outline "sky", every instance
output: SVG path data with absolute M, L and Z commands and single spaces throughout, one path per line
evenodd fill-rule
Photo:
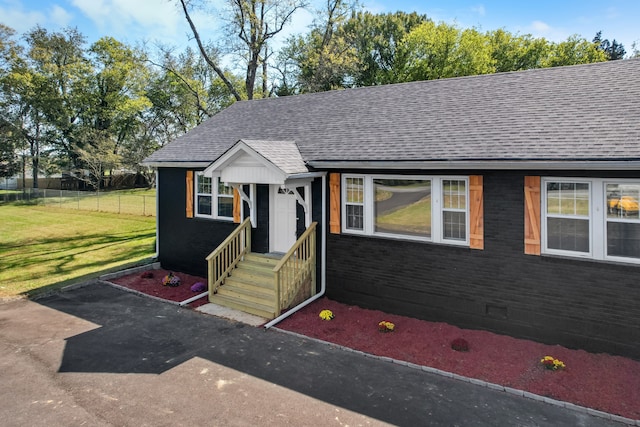
M 640 0 L 634 0 L 540 0 L 536 1 L 490 0 L 467 1 L 463 0 L 359 0 L 365 9 L 375 13 L 386 13 L 399 11 L 423 13 L 436 22 L 443 21 L 464 28 L 474 27 L 486 31 L 502 28 L 513 33 L 528 34 L 558 42 L 576 34 L 590 41 L 600 29 L 604 38 L 621 42 L 629 54 L 635 41 L 640 46 Z M 178 0 L 0 0 L 0 22 L 16 30 L 20 35 L 38 25 L 50 31 L 56 31 L 66 27 L 77 27 L 90 43 L 105 35 L 133 45 L 140 42 L 173 46 L 179 49 L 188 45 L 196 48 L 185 19 L 178 7 Z M 225 0 L 209 0 L 214 14 L 193 13 L 193 18 L 203 38 L 213 40 L 222 23 L 216 18 Z M 311 11 L 301 10 L 296 13 L 292 22 L 280 36 L 280 43 L 290 34 L 306 32 L 314 17 Z M 312 4 L 320 7 L 327 0 L 311 0 Z

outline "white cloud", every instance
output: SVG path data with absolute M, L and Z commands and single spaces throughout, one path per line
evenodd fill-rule
M 541 21 L 533 21 L 530 26 L 532 30 L 536 33 L 541 34 L 545 34 L 550 32 L 551 31 L 551 27 L 547 24 Z
M 137 40 L 143 37 L 147 39 L 174 39 L 178 33 L 178 29 L 182 23 L 182 18 L 175 3 L 167 0 L 72 0 L 72 4 L 80 10 L 99 29 L 100 33 L 109 35 L 119 39 Z
M 45 26 L 47 19 L 44 13 L 33 11 L 26 11 L 19 5 L 10 4 L 9 7 L 0 7 L 0 22 L 14 29 L 19 34 L 25 33 L 37 25 Z
M 73 19 L 73 15 L 63 8 L 55 4 L 51 9 L 50 14 L 50 21 L 54 24 L 59 27 L 66 27 L 70 24 Z
M 474 7 L 471 7 L 471 11 L 481 16 L 485 16 L 486 14 L 486 10 L 484 6 L 484 5 L 481 4 Z

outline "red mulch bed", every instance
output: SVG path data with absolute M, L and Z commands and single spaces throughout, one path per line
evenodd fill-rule
M 640 419 L 640 362 L 625 358 L 606 354 L 594 354 L 581 350 L 572 350 L 564 347 L 547 345 L 484 331 L 462 329 L 443 323 L 430 322 L 347 305 L 324 298 L 309 305 L 278 324 L 279 328 L 365 352 L 434 368 L 564 401 L 633 419 Z M 197 294 L 189 289 L 196 282 L 207 283 L 205 278 L 175 272 L 182 284 L 174 288 L 161 285 L 162 279 L 170 271 L 160 269 L 152 270 L 153 278 L 144 278 L 142 272 L 128 275 L 110 281 L 123 286 L 150 295 L 177 302 L 183 301 Z M 552 356 L 564 362 L 566 369 L 553 371 L 543 368 L 539 360 L 546 356 Z M 457 338 L 465 338 L 471 349 L 467 352 L 453 351 L 450 343 Z M 395 330 L 390 333 L 379 333 L 377 324 L 383 320 L 395 323 Z M 331 310 L 336 317 L 330 321 L 322 320 L 318 314 L 325 309 Z M 204 297 L 188 306 L 195 307 L 208 303 L 208 298 Z
M 173 273 L 181 279 L 181 283 L 178 287 L 162 286 L 162 279 L 169 274 L 169 270 L 159 269 L 156 270 L 148 270 L 108 280 L 111 282 L 130 289 L 149 295 L 176 302 L 182 302 L 203 292 L 195 292 L 191 291 L 191 286 L 198 282 L 207 283 L 207 279 L 201 277 L 180 273 Z M 194 308 L 208 303 L 208 299 L 206 296 L 189 304 L 189 307 Z M 149 275 L 153 277 L 144 277 Z
M 280 328 L 369 353 L 430 367 L 564 401 L 633 419 L 640 419 L 640 362 L 625 358 L 606 354 L 596 354 L 514 338 L 484 331 L 462 329 L 443 323 L 430 322 L 342 304 L 323 297 L 276 325 Z M 566 369 L 554 371 L 546 369 L 539 363 L 544 356 L 552 356 L 564 362 Z M 471 348 L 468 352 L 453 351 L 450 343 L 457 338 L 464 338 Z M 377 324 L 383 320 L 395 323 L 395 331 L 388 333 L 379 333 Z M 336 318 L 329 321 L 320 319 L 319 312 L 325 309 L 331 310 Z

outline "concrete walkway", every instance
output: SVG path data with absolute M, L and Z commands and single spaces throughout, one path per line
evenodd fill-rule
M 325 344 L 273 330 L 265 330 L 127 293 L 103 284 L 94 284 L 33 301 L 20 300 L 0 304 L 0 419 L 5 426 L 89 425 L 94 426 L 268 426 L 272 425 L 309 426 L 376 426 L 389 424 L 404 426 L 618 426 L 622 424 L 453 379 L 368 357 Z

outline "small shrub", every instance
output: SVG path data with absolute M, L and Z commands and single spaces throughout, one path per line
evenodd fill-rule
M 378 325 L 378 330 L 383 333 L 392 332 L 395 330 L 395 326 L 396 325 L 391 322 L 387 321 L 380 321 Z
M 180 285 L 181 281 L 179 277 L 170 272 L 170 273 L 163 278 L 162 283 L 163 286 L 176 287 Z
M 327 310 L 325 309 L 320 312 L 319 316 L 321 319 L 329 321 L 333 319 L 334 318 L 334 314 L 329 310 Z
M 560 370 L 565 368 L 565 364 L 561 361 L 551 356 L 546 356 L 540 360 L 540 362 L 543 366 L 545 368 L 551 370 Z
M 462 338 L 455 338 L 451 343 L 451 348 L 456 351 L 465 352 L 469 351 L 470 347 L 468 341 Z

